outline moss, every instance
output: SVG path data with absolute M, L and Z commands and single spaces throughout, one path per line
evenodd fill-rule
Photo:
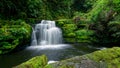
M 97 51 L 87 55 L 89 58 L 97 62 L 103 62 L 107 63 L 108 67 L 109 68 L 113 68 L 114 67 L 119 68 L 120 67 L 119 63 L 120 65 L 120 48 L 118 47 L 113 47 L 115 48 L 110 48 L 103 50 Z
M 71 19 L 60 19 L 56 21 L 57 26 L 61 28 L 63 33 L 64 41 L 69 42 L 75 42 L 75 36 L 76 36 L 75 32 L 77 28 L 77 27 L 73 20 Z
M 92 35 L 95 33 L 93 31 L 88 29 L 88 24 L 84 22 L 75 22 L 75 20 L 69 19 L 61 19 L 56 21 L 58 22 L 56 23 L 57 25 L 58 26 L 62 29 L 63 33 L 64 41 L 73 43 L 76 42 L 80 42 L 78 43 L 83 42 L 91 42 L 92 38 Z
M 77 56 L 72 58 L 64 60 L 63 60 L 59 62 L 51 64 L 52 67 L 53 65 L 53 68 L 99 68 L 98 65 L 100 65 L 95 62 L 91 60 L 86 56 Z
M 92 39 L 91 35 L 92 36 L 94 32 L 91 30 L 83 29 L 79 29 L 81 30 L 77 30 L 76 33 L 75 31 L 76 35 L 77 42 L 91 42 L 91 37 Z
M 44 68 L 53 68 L 51 64 L 47 64 Z
M 37 56 L 29 60 L 28 61 L 21 64 L 15 67 L 12 68 L 44 68 L 45 66 L 46 64 L 47 66 L 47 57 L 44 55 L 40 56 Z
M 74 21 L 71 19 L 60 19 L 56 20 L 56 22 L 57 26 L 62 27 L 67 24 L 74 24 Z
M 74 32 L 76 28 L 77 27 L 73 24 L 66 24 L 62 27 L 63 33 L 64 38 L 65 37 L 69 37 L 70 38 L 75 37 L 75 33 Z

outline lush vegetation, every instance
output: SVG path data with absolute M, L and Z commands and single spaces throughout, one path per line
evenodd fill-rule
M 3 51 L 14 49 L 19 44 L 15 42 L 21 42 L 22 45 L 23 41 L 21 40 L 30 38 L 30 32 L 31 34 L 30 28 L 27 28 L 28 25 L 23 24 L 22 20 L 29 24 L 35 23 L 38 22 L 43 19 L 56 20 L 57 24 L 63 31 L 63 36 L 65 41 L 68 42 L 85 42 L 103 44 L 101 45 L 106 44 L 104 45 L 112 44 L 111 46 L 115 45 L 119 45 L 120 37 L 120 18 L 119 20 L 120 15 L 119 10 L 120 12 L 120 1 L 118 0 L 113 0 L 115 1 L 109 0 L 80 0 L 82 1 L 74 0 L 62 0 L 64 1 L 58 0 L 51 1 L 47 0 L 22 0 L 18 1 L 12 0 L 6 1 L 8 0 L 2 0 L 0 3 L 0 27 L 0 42 L 1 40 L 0 47 L 0 54 Z
M 102 45 L 113 46 L 119 46 L 120 44 L 120 0 L 61 0 L 18 0 L 20 1 L 12 0 L 1 0 L 0 5 L 0 54 L 4 54 L 10 52 L 16 48 L 22 47 L 30 43 L 31 30 L 32 30 L 30 25 L 28 24 L 34 24 L 44 19 L 54 20 L 57 22 L 57 26 L 58 26 L 62 29 L 65 42 L 82 42 L 93 43 Z M 86 55 L 87 59 L 89 58 L 90 62 L 94 62 L 94 61 L 98 63 L 107 65 L 108 68 L 119 68 L 120 66 L 120 58 L 119 60 L 120 52 L 120 48 L 113 48 L 111 49 L 103 50 L 95 52 L 91 54 Z M 45 56 L 41 56 L 43 57 L 36 57 L 27 62 L 16 67 L 19 68 L 20 67 L 25 68 L 27 67 L 32 68 L 36 68 L 40 67 L 51 68 L 51 65 L 47 65 L 46 67 L 47 61 Z M 68 65 L 63 64 L 63 65 L 58 68 L 74 68 L 74 67 L 69 66 L 69 62 Z M 70 61 L 72 60 L 68 60 L 66 61 Z
M 24 21 L 20 20 L 15 21 L 13 20 L 10 21 L 6 20 L 0 20 L 1 25 L 0 26 L 0 54 L 3 54 L 9 52 L 15 48 L 21 46 L 21 47 L 28 44 L 30 41 L 31 32 L 31 28 L 30 25 L 26 24 Z M 24 40 L 26 41 L 23 41 Z
M 58 24 L 61 28 L 62 26 L 63 32 L 63 36 L 65 36 L 65 38 L 66 36 L 68 41 L 73 37 L 74 37 L 75 41 L 82 42 L 87 42 L 98 43 L 98 44 L 111 46 L 118 45 L 120 44 L 119 41 L 120 41 L 119 36 L 120 36 L 119 31 L 120 29 L 119 28 L 120 18 L 119 20 L 120 14 L 119 15 L 120 8 L 119 10 L 120 1 L 118 0 L 111 1 L 107 0 L 85 0 L 83 1 L 79 1 L 81 2 L 77 1 L 73 2 L 72 7 L 71 6 L 73 13 L 73 17 L 70 22 L 70 20 L 69 19 L 69 23 L 68 25 L 68 20 L 64 20 L 62 19 L 58 20 Z M 71 22 L 76 26 L 74 28 L 70 26 L 68 27 L 69 24 L 71 24 Z M 76 3 L 81 5 L 79 6 L 75 6 L 76 2 L 78 2 Z M 69 32 L 65 29 L 71 30 L 71 32 Z M 85 8 L 85 9 L 83 12 L 82 10 Z M 72 36 L 70 37 L 67 37 L 68 36 L 69 36 L 70 35 Z M 80 3 L 83 2 L 82 4 Z M 75 8 L 72 8 L 73 7 Z M 73 29 L 75 30 L 72 30 Z M 64 31 L 65 30 L 67 31 Z

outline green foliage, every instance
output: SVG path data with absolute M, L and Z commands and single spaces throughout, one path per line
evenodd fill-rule
M 74 0 L 72 6 L 73 11 L 74 11 L 87 12 L 91 9 L 93 5 L 97 0 L 85 0 L 77 1 L 79 0 Z
M 112 7 L 115 8 L 113 9 L 119 13 L 120 11 L 120 0 L 114 0 L 112 1 L 113 5 Z
M 31 27 L 23 21 L 21 20 L 13 21 L 15 20 L 8 21 L 3 21 L 5 20 L 1 21 L 1 23 L 3 23 L 3 24 L 0 29 L 0 43 L 1 41 L 0 46 L 0 50 L 1 50 L 3 54 L 9 52 L 15 48 L 16 47 L 20 45 L 24 45 L 28 44 L 31 34 Z M 4 24 L 4 22 L 6 22 L 6 24 Z M 22 41 L 25 40 L 27 41 Z
M 28 16 L 29 18 L 33 18 L 46 19 L 51 19 L 51 17 L 52 19 L 51 14 L 48 8 L 48 3 L 46 6 L 46 2 L 48 1 L 40 0 L 29 0 L 28 3 Z
M 19 13 L 24 12 L 26 12 L 27 6 L 26 8 L 28 0 L 23 1 L 25 0 L 14 1 L 16 0 L 8 0 L 10 1 L 5 0 L 1 0 L 0 5 L 1 8 L 0 9 L 1 10 L 0 13 L 0 17 L 3 18 L 7 18 L 8 19 L 14 17 L 15 18 L 16 17 L 17 18 L 19 14 Z M 24 4 L 24 8 L 23 6 Z
M 88 25 L 90 29 L 94 30 L 95 33 L 92 35 L 93 42 L 101 44 L 112 44 L 110 43 L 115 44 L 119 44 L 119 41 L 118 43 L 120 35 L 119 30 L 119 24 L 116 24 L 120 22 L 119 17 L 120 17 L 119 15 L 119 11 L 117 10 L 119 10 L 118 6 L 119 8 L 119 3 L 120 1 L 119 0 L 111 1 L 113 0 L 108 1 L 110 0 L 96 0 L 93 4 L 91 10 L 90 8 L 89 12 L 85 13 L 77 12 L 74 17 L 74 19 L 78 17 L 79 17 L 80 20 L 76 22 L 79 23 L 78 27 L 79 25 L 79 29 L 82 25 L 86 27 L 86 25 L 88 30 Z M 117 8 L 117 9 L 115 8 L 116 6 Z M 116 21 L 117 23 L 114 22 Z M 111 23 L 112 22 L 114 23 Z
M 73 24 L 73 21 L 70 19 L 60 19 L 56 21 L 56 25 L 59 27 L 61 27 L 65 25 L 66 24 Z
M 71 38 L 75 37 L 75 31 L 77 28 L 77 27 L 73 22 L 71 19 L 61 19 L 59 20 L 58 20 L 56 24 L 60 27 L 61 27 L 61 28 L 63 32 L 63 36 L 66 38 L 67 37 Z
M 108 23 L 109 28 L 110 26 L 110 31 L 116 32 L 119 31 L 120 26 L 120 22 L 118 21 L 112 21 Z
M 7 1 L 6 0 L 2 0 L 0 3 L 1 10 L 0 13 L 0 17 L 3 19 L 18 19 L 20 18 L 26 20 L 28 18 L 37 18 L 41 20 L 44 19 L 56 19 L 67 18 L 71 18 L 72 14 L 71 10 L 71 6 L 73 2 L 73 0 L 67 0 L 63 1 L 57 0 L 58 1 L 54 0 L 56 1 L 44 0 L 27 0 L 23 1 L 25 0 L 15 1 L 11 0 Z
M 91 37 L 92 39 L 91 35 L 92 36 L 94 32 L 90 30 L 82 29 L 77 31 L 76 30 L 76 35 L 77 41 L 82 42 L 90 42 L 91 39 L 92 41 Z
M 13 27 L 19 27 L 20 22 L 13 21 L 16 20 L 17 19 L 21 19 L 27 21 L 25 22 L 32 24 L 40 21 L 43 19 L 57 20 L 57 24 L 63 31 L 63 35 L 66 39 L 75 37 L 77 38 L 80 37 L 79 32 L 81 32 L 77 30 L 85 29 L 89 30 L 89 27 L 95 32 L 93 36 L 95 36 L 90 38 L 94 39 L 93 42 L 102 43 L 119 43 L 119 40 L 120 34 L 118 25 L 111 25 L 110 23 L 115 21 L 120 22 L 120 12 L 119 14 L 120 8 L 120 0 L 82 0 L 62 0 L 64 1 L 58 0 L 53 0 L 55 1 L 47 0 L 21 0 L 17 1 L 13 0 L 6 1 L 8 0 L 1 0 L 0 5 L 0 18 L 3 19 L 14 19 L 14 20 L 12 21 L 4 21 L 0 20 L 0 27 L 3 30 L 10 26 Z M 25 35 L 25 33 L 27 33 L 25 28 L 21 28 L 17 30 L 21 32 L 19 35 Z M 17 31 L 14 29 L 10 29 L 11 32 L 9 32 L 5 31 L 9 34 L 16 34 L 15 36 L 19 37 L 18 36 Z M 87 37 L 83 35 L 84 38 L 88 38 Z M 77 37 L 76 36 L 76 31 L 78 31 L 77 33 Z M 13 23 L 14 22 L 16 23 Z M 22 37 L 21 38 L 22 40 Z
M 74 32 L 76 28 L 77 27 L 73 24 L 65 24 L 62 29 L 63 29 L 63 32 L 65 32 L 65 37 L 74 37 L 75 36 Z
M 93 21 L 94 22 L 96 22 L 98 20 L 99 16 L 99 14 L 100 14 L 102 10 L 104 10 L 109 2 L 108 0 L 97 0 L 95 4 L 93 5 L 93 9 L 87 14 L 88 18 L 89 19 Z
M 120 39 L 119 40 L 120 36 L 120 21 L 112 21 L 108 23 L 109 31 L 111 33 L 111 37 L 112 37 L 114 43 L 119 43 Z
M 79 16 L 81 20 L 92 23 L 92 22 L 96 22 L 98 20 L 99 16 L 99 15 L 104 8 L 106 8 L 106 7 L 109 2 L 108 0 L 96 0 L 94 1 L 90 0 L 90 1 L 86 0 L 85 6 L 86 5 L 88 5 L 86 3 L 90 4 L 91 1 L 91 8 L 92 7 L 89 11 L 88 13 L 84 13 L 78 12 L 76 13 L 75 11 L 75 16 Z
M 2 51 L 0 49 L 0 54 L 2 54 Z
M 75 42 L 76 41 L 75 38 L 76 35 L 75 32 L 77 30 L 77 26 L 76 25 L 73 21 L 72 19 L 60 19 L 56 21 L 57 26 L 61 28 L 63 32 L 61 33 L 63 33 L 64 41 L 69 42 Z
M 47 5 L 48 3 L 48 9 L 50 10 L 51 14 L 51 15 L 54 19 L 58 19 L 71 18 L 72 14 L 71 7 L 70 8 L 71 4 L 72 6 L 73 0 L 65 0 L 63 1 L 59 0 L 51 1 L 47 0 L 46 3 Z

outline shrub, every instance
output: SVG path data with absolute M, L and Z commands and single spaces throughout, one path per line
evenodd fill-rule
M 30 39 L 31 35 L 31 29 L 30 25 L 26 24 L 25 22 L 20 20 L 16 21 L 12 20 L 13 21 L 7 21 L 7 23 L 1 26 L 3 27 L 1 28 L 0 29 L 0 43 L 1 41 L 0 46 L 0 50 L 1 50 L 3 54 L 9 52 L 18 46 L 22 46 L 21 47 L 24 45 L 29 44 Z M 25 40 L 27 41 L 22 41 Z M 2 24 L 3 22 L 4 22 L 3 20 Z

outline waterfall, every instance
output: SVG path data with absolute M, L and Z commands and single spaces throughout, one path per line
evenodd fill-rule
M 31 45 L 46 45 L 57 44 L 61 44 L 62 42 L 62 33 L 60 28 L 56 27 L 55 22 L 56 21 L 42 20 L 41 23 L 37 24 L 36 25 L 34 29 L 33 30 L 32 37 L 32 41 Z
M 32 40 L 31 45 L 37 45 L 36 33 L 36 32 L 33 28 L 32 36 Z

